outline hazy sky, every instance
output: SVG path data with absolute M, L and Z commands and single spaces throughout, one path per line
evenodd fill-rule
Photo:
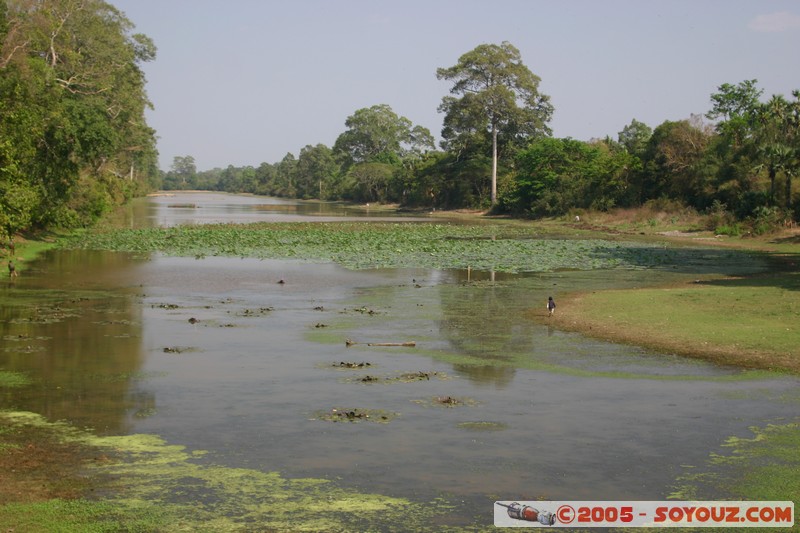
M 453 66 L 461 55 L 483 43 L 508 41 L 520 50 L 524 64 L 542 79 L 540 91 L 549 95 L 556 110 L 551 125 L 555 136 L 582 140 L 616 134 L 634 118 L 654 127 L 666 120 L 678 120 L 710 110 L 710 96 L 722 84 L 757 79 L 766 96 L 800 90 L 800 0 L 432 0 L 107 0 L 122 10 L 140 31 L 153 39 L 158 49 L 157 59 L 145 66 L 148 94 L 156 109 L 148 114 L 149 124 L 158 131 L 161 167 L 168 170 L 175 156 L 194 156 L 198 170 L 278 162 L 289 152 L 297 156 L 304 145 L 332 144 L 345 129 L 344 121 L 358 109 L 386 103 L 398 114 L 428 128 L 438 141 L 443 117 L 436 110 L 451 85 L 435 78 L 436 68 Z

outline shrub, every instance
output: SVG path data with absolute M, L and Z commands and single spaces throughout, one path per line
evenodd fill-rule
M 720 228 L 730 226 L 735 223 L 735 218 L 734 214 L 727 210 L 727 205 L 715 199 L 714 201 L 707 211 L 706 229 L 713 230 L 718 234 L 720 234 Z
M 741 224 L 736 222 L 729 225 L 723 225 L 715 228 L 715 235 L 740 236 L 743 232 L 743 228 Z
M 770 233 L 782 228 L 786 215 L 782 210 L 776 207 L 758 206 L 753 211 L 752 221 L 753 233 L 759 235 Z

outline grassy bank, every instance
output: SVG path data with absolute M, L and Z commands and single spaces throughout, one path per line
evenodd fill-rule
M 18 274 L 24 272 L 26 263 L 30 261 L 47 250 L 56 247 L 57 236 L 51 233 L 40 232 L 21 235 L 16 235 L 14 241 L 15 247 L 13 253 L 8 247 L 8 243 L 4 242 L 2 248 L 0 248 L 0 258 L 3 262 L 3 274 L 6 278 L 8 273 L 6 269 L 7 261 L 13 261 Z
M 693 277 L 689 271 L 683 282 L 631 289 L 572 293 L 562 297 L 556 324 L 562 328 L 613 341 L 632 344 L 729 365 L 800 373 L 800 329 L 797 325 L 800 314 L 800 231 L 794 229 L 763 236 L 738 238 L 717 237 L 708 232 L 675 230 L 656 224 L 636 226 L 636 232 L 674 245 L 703 246 L 720 249 L 737 249 L 758 253 L 769 259 L 770 268 L 765 272 L 734 276 L 709 276 L 699 272 Z M 611 218 L 601 218 L 593 227 L 595 231 L 627 233 L 631 231 L 630 223 Z
M 574 294 L 562 299 L 556 323 L 560 327 L 607 339 L 710 360 L 718 363 L 754 368 L 786 370 L 800 374 L 800 330 L 797 326 L 800 315 L 800 275 L 795 271 L 744 277 L 688 281 L 681 285 L 623 290 L 612 290 Z

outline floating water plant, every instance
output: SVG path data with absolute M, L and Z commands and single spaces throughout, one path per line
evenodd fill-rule
M 361 369 L 371 367 L 371 363 L 367 362 L 347 362 L 341 361 L 343 362 L 337 362 L 332 364 L 332 366 L 337 368 L 352 369 Z
M 419 381 L 429 381 L 433 378 L 440 380 L 450 379 L 445 373 L 432 371 L 428 372 L 418 371 L 416 372 L 406 372 L 392 376 L 378 376 L 370 374 L 346 380 L 350 382 L 371 383 L 409 383 Z
M 138 252 L 156 252 L 178 256 L 229 256 L 335 262 L 352 269 L 377 268 L 405 268 L 465 269 L 504 272 L 541 272 L 561 269 L 654 268 L 677 265 L 683 268 L 714 270 L 721 260 L 742 254 L 731 250 L 675 248 L 641 242 L 626 242 L 596 239 L 537 238 L 530 228 L 481 225 L 351 222 L 331 223 L 273 223 L 190 225 L 165 228 L 123 229 L 84 233 L 60 242 L 61 247 Z
M 471 398 L 447 396 L 436 396 L 428 399 L 411 400 L 413 402 L 426 407 L 445 407 L 449 408 L 463 406 L 474 406 L 478 402 Z
M 179 354 L 187 352 L 196 351 L 199 349 L 195 347 L 193 347 L 170 346 L 172 347 L 164 347 L 163 350 L 164 353 Z
M 318 411 L 311 420 L 320 420 L 334 422 L 366 422 L 387 423 L 394 418 L 398 416 L 398 413 L 392 413 L 387 411 L 371 409 L 357 408 L 334 408 L 327 411 Z

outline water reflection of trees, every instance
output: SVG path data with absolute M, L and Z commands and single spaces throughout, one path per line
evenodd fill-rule
M 39 413 L 51 420 L 67 420 L 77 425 L 94 427 L 99 431 L 114 433 L 126 432 L 129 413 L 152 408 L 155 401 L 151 394 L 132 391 L 142 363 L 140 310 L 132 294 L 124 289 L 109 291 L 95 288 L 109 275 L 124 276 L 125 269 L 131 266 L 130 258 L 121 254 L 86 252 L 64 252 L 54 254 L 26 269 L 24 282 L 7 288 L 0 296 L 4 302 L 0 311 L 0 333 L 3 347 L 0 351 L 0 368 L 26 374 L 34 383 L 22 388 L 3 391 L 0 400 L 1 407 L 27 410 Z
M 467 375 L 477 383 L 492 383 L 499 387 L 509 384 L 515 375 L 514 361 L 522 354 L 532 352 L 534 348 L 533 322 L 524 315 L 533 305 L 528 296 L 513 281 L 514 275 L 464 271 L 457 275 L 458 285 L 440 285 L 442 317 L 439 327 L 440 333 L 461 354 L 468 358 L 469 362 L 454 365 L 454 369 Z

